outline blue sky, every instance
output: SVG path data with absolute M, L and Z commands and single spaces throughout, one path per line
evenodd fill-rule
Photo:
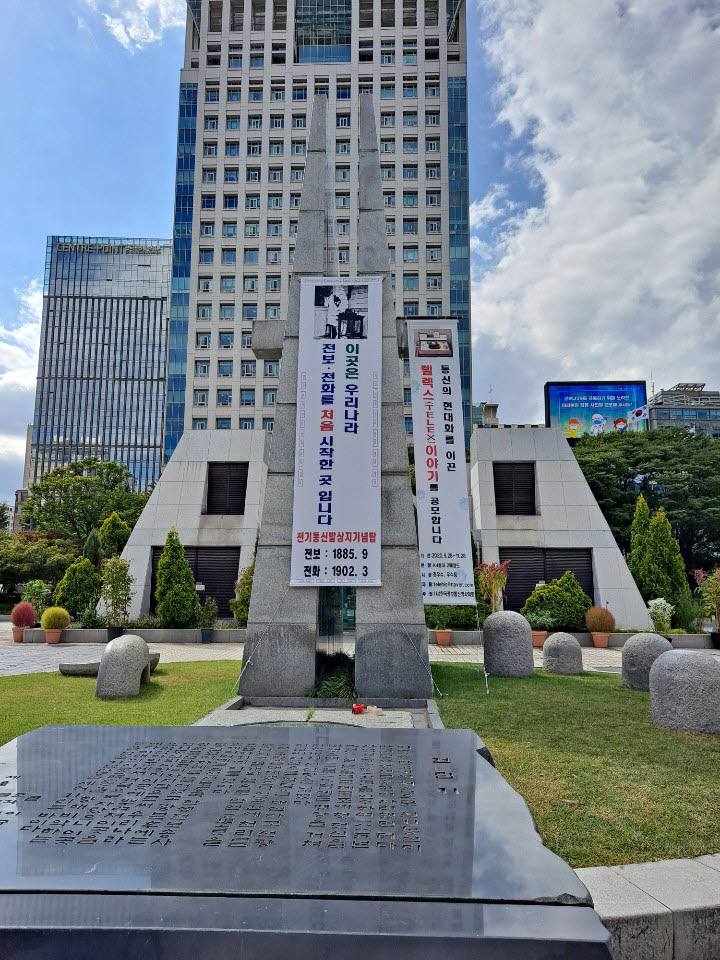
M 538 421 L 542 416 L 542 386 L 545 379 L 653 376 L 658 387 L 688 379 L 720 383 L 720 248 L 716 212 L 720 186 L 720 70 L 717 4 L 680 0 L 595 0 L 572 4 L 557 0 L 469 0 L 470 146 L 475 399 L 484 399 L 491 389 L 506 422 Z M 32 417 L 45 241 L 48 233 L 130 236 L 170 236 L 178 85 L 182 56 L 184 0 L 25 0 L 4 5 L 5 36 L 12 38 L 0 63 L 0 112 L 7 135 L 0 149 L 0 180 L 4 185 L 0 292 L 0 499 L 11 499 L 21 480 L 25 425 Z

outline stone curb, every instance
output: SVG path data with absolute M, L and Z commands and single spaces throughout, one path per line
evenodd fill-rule
M 580 868 L 575 872 L 589 890 L 598 913 L 613 937 L 615 960 L 716 960 L 720 955 L 720 853 L 691 859 L 679 859 L 609 867 Z

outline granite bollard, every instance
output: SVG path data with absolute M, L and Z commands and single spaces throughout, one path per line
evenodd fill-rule
M 687 732 L 720 733 L 720 658 L 701 650 L 670 650 L 656 659 L 651 668 L 649 684 L 652 722 L 655 726 Z
M 561 675 L 577 675 L 583 672 L 582 650 L 578 641 L 570 634 L 560 632 L 552 635 L 546 640 L 543 649 L 543 668 L 546 673 Z
M 125 697 L 138 695 L 141 683 L 149 682 L 150 666 L 150 656 L 147 644 L 140 636 L 127 634 L 110 641 L 103 652 L 99 668 L 96 686 L 96 697 Z
M 486 618 L 483 625 L 484 666 L 488 674 L 498 676 L 511 676 L 518 677 L 533 676 L 534 666 L 531 625 L 521 614 L 511 611 L 499 611 Z
M 640 633 L 629 638 L 622 649 L 622 686 L 629 689 L 644 691 L 649 691 L 649 680 L 651 667 L 657 658 L 672 649 L 672 645 L 666 638 L 654 633 Z

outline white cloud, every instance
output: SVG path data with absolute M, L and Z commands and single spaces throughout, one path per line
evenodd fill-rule
M 14 290 L 18 305 L 17 315 L 7 324 L 0 323 L 0 391 L 7 387 L 28 391 L 35 389 L 43 300 L 42 283 L 34 278 L 25 288 Z
M 512 208 L 498 185 L 470 209 L 473 228 L 491 227 L 491 251 L 473 246 L 492 267 L 475 260 L 473 298 L 476 380 L 484 394 L 489 378 L 500 390 L 507 420 L 540 415 L 542 381 L 562 377 L 648 376 L 652 367 L 658 386 L 684 380 L 720 381 L 720 236 L 716 227 L 720 190 L 720 57 L 716 54 L 720 29 L 711 21 L 710 6 L 687 0 L 639 0 L 570 4 L 565 0 L 484 0 L 480 7 L 486 53 L 500 76 L 496 94 L 498 119 L 508 123 L 516 137 L 523 137 L 523 163 L 544 188 L 543 208 Z M 502 373 L 523 370 L 522 385 Z
M 0 448 L 3 460 L 15 460 L 24 461 L 26 449 L 26 437 L 22 436 L 0 433 Z
M 165 31 L 172 28 L 184 27 L 186 20 L 186 0 L 85 0 L 86 5 L 94 12 L 102 17 L 107 28 L 115 39 L 128 51 L 133 52 L 161 40 Z

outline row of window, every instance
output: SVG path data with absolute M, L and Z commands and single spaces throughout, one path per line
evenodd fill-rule
M 194 364 L 194 377 L 199 378 L 208 378 L 210 371 L 210 361 L 206 359 L 195 359 Z M 257 360 L 240 360 L 240 376 L 256 378 L 257 368 Z M 217 363 L 217 377 L 228 377 L 233 376 L 233 360 L 219 359 Z M 265 360 L 263 367 L 264 377 L 278 377 L 280 370 L 280 362 Z
M 420 252 L 418 246 L 403 246 L 402 251 L 402 262 L 409 263 L 420 263 Z M 258 248 L 245 248 L 243 252 L 243 266 L 259 266 L 260 260 L 260 254 Z M 277 266 L 282 264 L 282 250 L 278 248 L 267 248 L 265 255 L 265 263 L 269 266 Z M 442 262 L 442 250 L 441 246 L 428 245 L 425 250 L 425 262 Z M 207 293 L 213 292 L 214 286 L 214 277 L 207 275 L 198 275 L 198 292 Z M 222 265 L 235 265 L 237 261 L 236 249 L 222 249 Z M 213 264 L 213 249 L 207 250 L 200 249 L 200 264 L 204 266 Z M 220 290 L 234 289 L 234 276 L 220 276 Z M 393 264 L 396 259 L 396 248 L 392 245 L 389 249 L 390 260 Z M 339 248 L 348 255 L 339 257 L 340 262 L 349 262 L 349 248 Z M 294 247 L 289 252 L 289 262 L 294 262 Z
M 425 127 L 435 127 L 440 126 L 440 111 L 432 109 L 424 111 Z M 216 132 L 220 130 L 218 114 L 205 115 L 203 128 L 205 132 Z M 413 110 L 403 111 L 403 127 L 418 127 L 418 110 Z M 227 114 L 225 130 L 242 130 L 242 117 L 238 114 Z M 257 131 L 263 129 L 263 114 L 250 114 L 247 118 L 247 129 Z M 269 118 L 269 130 L 285 129 L 285 118 L 283 114 L 271 114 Z M 351 128 L 351 113 L 336 113 L 335 124 L 336 128 Z M 380 113 L 380 127 L 395 127 L 395 112 Z M 294 129 L 302 129 L 294 125 Z
M 380 85 L 380 99 L 394 99 L 396 95 L 396 83 L 394 77 L 382 77 Z M 286 101 L 284 82 L 271 81 L 269 92 L 269 103 L 281 103 Z M 352 87 L 350 81 L 338 79 L 335 89 L 335 96 L 337 101 L 352 100 Z M 402 79 L 402 95 L 406 98 L 418 98 L 418 79 L 413 77 Z M 250 83 L 247 93 L 249 103 L 262 103 L 264 99 L 264 90 L 262 82 Z M 429 78 L 424 81 L 425 98 L 440 98 L 440 78 Z M 220 103 L 220 85 L 207 85 L 205 93 L 205 103 Z M 242 102 L 242 87 L 236 84 L 227 87 L 227 102 Z M 295 102 L 307 100 L 307 88 L 294 86 L 292 100 Z M 373 93 L 373 83 L 371 78 L 361 79 L 359 85 L 359 93 Z M 315 94 L 329 94 L 327 85 L 316 85 Z
M 240 209 L 238 193 L 225 193 L 222 197 L 222 210 L 236 210 Z M 425 191 L 425 205 L 429 207 L 441 207 L 441 192 L 438 188 Z M 403 191 L 402 204 L 404 208 L 419 207 L 419 195 L 417 191 Z M 216 194 L 204 193 L 201 196 L 201 210 L 206 211 L 218 209 Z M 336 192 L 334 205 L 336 209 L 349 209 L 351 205 L 350 200 L 350 193 Z M 283 209 L 283 194 L 267 193 L 267 209 Z M 260 209 L 261 199 L 260 194 L 245 194 L 245 209 Z M 393 208 L 397 205 L 395 192 L 383 191 L 383 198 L 384 208 Z M 300 194 L 290 194 L 289 203 L 291 209 L 299 209 L 300 203 Z
M 232 388 L 216 388 L 216 406 L 232 406 Z M 198 406 L 208 406 L 209 391 L 206 387 L 193 390 L 193 405 Z M 255 388 L 242 388 L 240 392 L 240 406 L 254 406 L 256 393 Z M 267 406 L 276 405 L 277 387 L 263 388 L 263 405 Z
M 387 66 L 396 64 L 396 43 L 394 37 L 380 40 L 379 49 L 381 65 Z M 402 64 L 411 66 L 418 64 L 418 44 L 416 39 L 406 37 L 402 42 Z M 251 69 L 264 69 L 266 54 L 265 45 L 260 42 L 252 42 L 249 51 Z M 358 40 L 358 58 L 361 63 L 373 63 L 375 46 L 372 38 L 363 38 Z M 222 44 L 211 40 L 206 47 L 207 66 L 217 67 L 222 65 Z M 229 42 L 228 47 L 228 66 L 232 69 L 242 68 L 243 43 Z M 426 36 L 424 40 L 425 61 L 439 61 L 439 36 Z M 274 41 L 271 46 L 269 63 L 281 65 L 286 64 L 286 44 L 280 41 Z M 426 0 L 425 27 L 438 26 L 437 0 Z M 372 27 L 372 2 L 361 4 L 359 27 L 363 28 Z M 394 26 L 394 7 L 391 1 L 382 5 L 382 27 Z M 261 16 L 253 17 L 253 29 L 264 30 L 264 10 Z M 273 29 L 285 29 L 285 11 L 280 18 L 273 17 Z M 242 31 L 242 14 L 237 20 L 231 20 L 231 32 Z M 428 3 L 433 5 L 435 12 L 428 15 Z M 212 24 L 217 27 L 213 32 L 220 32 L 220 26 L 217 20 Z M 199 38 L 195 38 L 194 49 L 199 48 Z M 416 19 L 404 25 L 416 26 Z M 408 15 L 408 21 L 414 19 Z M 449 55 L 449 59 L 458 59 Z M 322 88 L 322 79 L 318 83 Z
M 417 217 L 404 217 L 402 223 L 402 235 L 419 236 L 419 222 Z M 244 222 L 243 233 L 245 238 L 251 239 L 260 238 L 260 221 L 253 220 Z M 427 234 L 436 235 L 441 233 L 441 219 L 437 217 L 427 217 L 425 221 L 425 230 Z M 237 221 L 224 221 L 222 225 L 222 237 L 227 238 L 234 238 L 238 236 L 238 228 Z M 282 221 L 269 220 L 267 224 L 267 237 L 272 238 L 282 238 Z M 200 221 L 200 238 L 211 238 L 215 237 L 215 223 L 211 221 Z M 337 220 L 336 225 L 337 236 L 350 236 L 350 220 Z M 214 263 L 212 248 L 202 248 L 200 252 L 200 263 Z M 394 218 L 386 218 L 386 232 L 388 236 L 396 236 L 396 223 Z M 289 221 L 289 237 L 294 238 L 297 234 L 297 221 Z M 235 262 L 229 260 L 224 262 Z
M 655 407 L 652 412 L 655 419 L 716 419 L 720 420 L 720 409 L 679 408 L 665 408 Z
M 403 137 L 402 152 L 408 154 L 419 154 L 419 142 L 416 136 Z M 219 143 L 213 140 L 203 142 L 203 155 L 205 159 L 219 158 Z M 246 145 L 247 157 L 259 157 L 263 156 L 261 140 L 248 140 Z M 339 156 L 348 155 L 352 152 L 350 139 L 337 139 L 334 152 Z M 270 140 L 268 147 L 268 156 L 284 156 L 284 140 Z M 224 141 L 225 157 L 240 157 L 240 141 Z M 425 153 L 440 153 L 440 137 L 425 136 Z M 381 138 L 380 154 L 396 154 L 396 143 L 394 138 Z M 292 156 L 305 156 L 307 147 L 304 140 L 292 140 L 290 146 Z M 238 167 L 227 167 L 225 177 L 225 182 L 239 182 Z M 203 178 L 208 170 L 206 182 L 217 182 L 217 173 L 213 175 L 214 167 L 203 167 Z M 230 178 L 226 173 L 232 171 Z
M 255 429 L 255 417 L 240 417 L 238 424 L 239 429 L 244 430 L 250 430 Z M 208 430 L 208 418 L 204 417 L 193 417 L 192 424 L 192 430 Z M 231 417 L 216 417 L 215 422 L 215 429 L 232 429 Z M 274 418 L 262 417 L 262 429 L 268 432 L 273 432 Z

